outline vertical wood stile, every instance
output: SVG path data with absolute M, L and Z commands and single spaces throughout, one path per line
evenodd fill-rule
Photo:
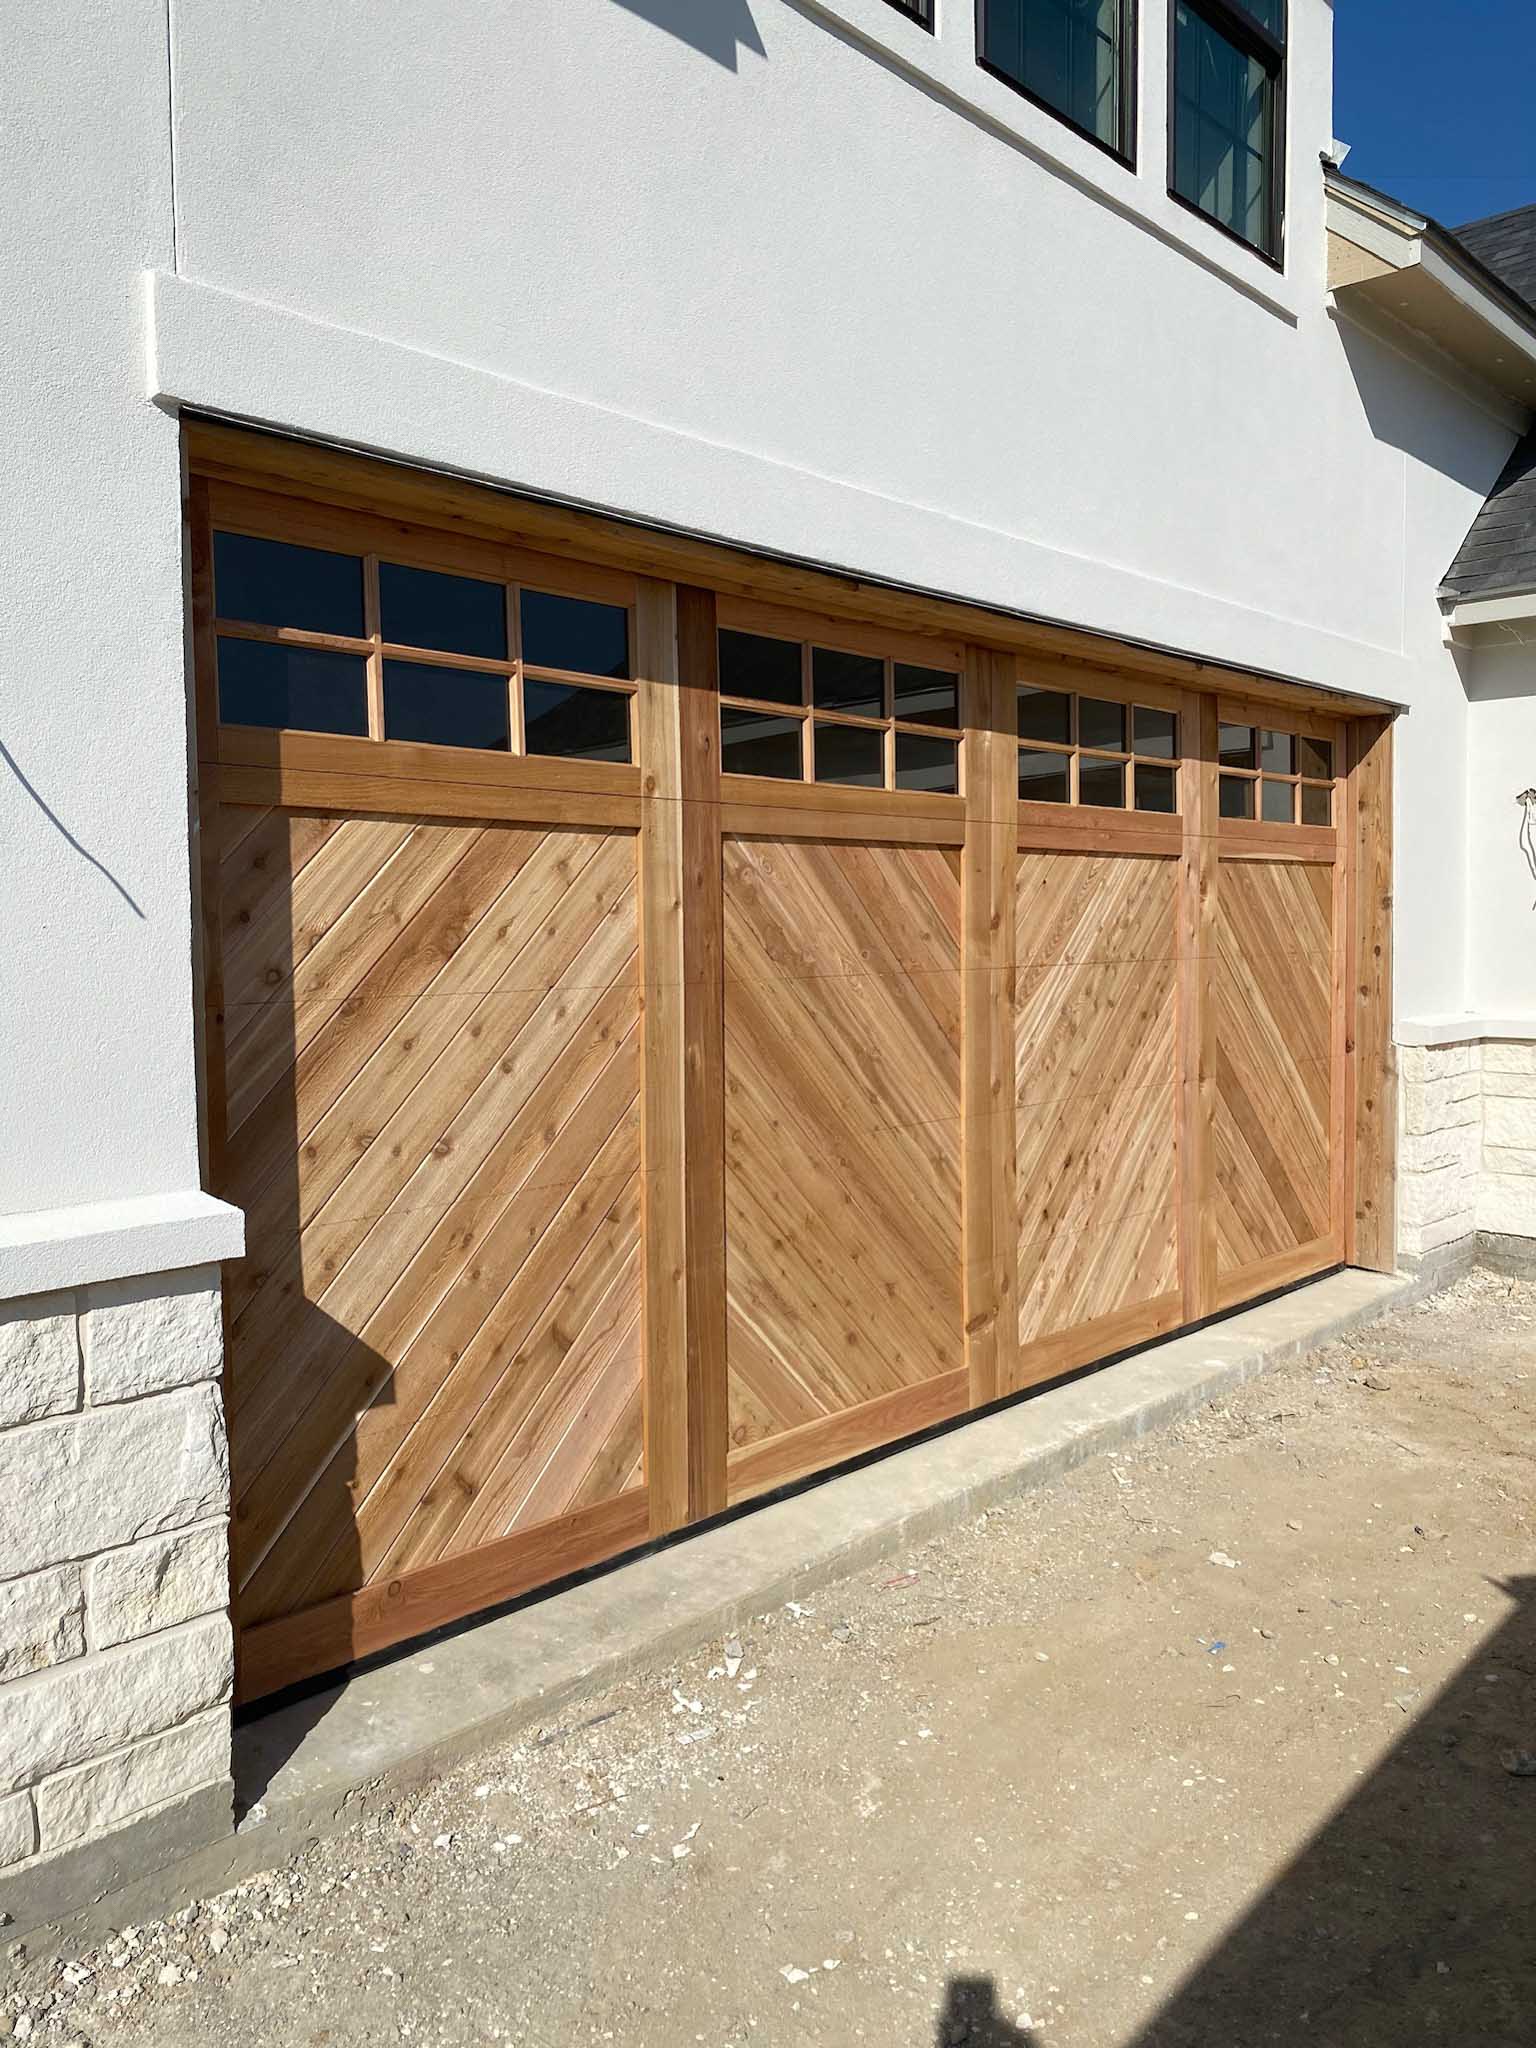
M 1219 881 L 1218 814 L 1218 710 L 1215 696 L 1190 691 L 1182 698 L 1180 791 L 1183 834 L 1178 920 L 1179 1004 L 1177 1149 L 1179 1182 L 1179 1260 L 1185 1319 L 1192 1322 L 1213 1314 L 1217 1306 L 1217 1228 L 1214 1133 L 1217 1102 L 1216 987 L 1216 916 Z
M 215 1194 L 223 1185 L 228 1120 L 225 1045 L 225 999 L 220 880 L 220 772 L 215 763 L 219 719 L 212 524 L 206 479 L 192 478 L 187 499 L 188 583 L 192 668 L 191 743 L 188 748 L 192 780 L 191 823 L 191 880 L 194 898 L 194 974 L 203 996 L 195 1008 L 199 1110 L 198 1133 L 202 1186 Z M 220 1289 L 221 1369 L 226 1417 L 232 1406 L 230 1383 L 230 1310 L 227 1290 Z M 236 1597 L 232 1546 L 226 1567 L 230 1606 Z M 239 1447 L 230 1436 L 231 1479 L 238 1474 Z M 243 1657 L 238 1630 L 234 1642 L 236 1677 L 240 1676 Z
M 1345 1261 L 1349 1239 L 1348 1214 L 1351 1205 L 1354 1103 L 1350 991 L 1353 983 L 1353 789 L 1347 773 L 1350 730 L 1347 720 L 1334 721 L 1331 733 L 1336 774 L 1333 801 L 1336 852 L 1333 870 L 1329 1154 L 1329 1233 L 1337 1259 Z
M 1017 1383 L 1019 1224 L 1017 1174 L 1015 1019 L 1018 824 L 1015 657 L 973 646 L 967 649 L 965 729 L 966 834 L 962 860 L 962 1110 L 963 1321 L 970 1404 L 977 1407 L 1013 1391 Z
M 645 1459 L 652 1533 L 662 1534 L 725 1507 L 727 1406 L 725 1271 L 723 913 L 718 772 L 718 667 L 713 593 L 645 578 L 640 583 L 636 618 L 639 758 L 642 780 L 640 871 L 643 1017 L 642 1148 L 645 1369 Z
M 1351 863 L 1351 1118 L 1352 1184 L 1346 1210 L 1345 1256 L 1350 1264 L 1390 1273 L 1396 1265 L 1395 1163 L 1396 1153 L 1396 1082 L 1392 1035 L 1393 800 L 1391 719 L 1381 717 L 1353 719 L 1349 734 L 1348 815 L 1350 828 L 1342 849 Z

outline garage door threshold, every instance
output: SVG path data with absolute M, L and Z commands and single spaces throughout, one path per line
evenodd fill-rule
M 580 1697 L 606 1688 L 641 1662 L 674 1658 L 848 1572 L 895 1556 L 981 1508 L 1052 1481 L 1086 1460 L 1170 1424 L 1260 1373 L 1423 1295 L 1444 1275 L 1387 1276 L 1346 1269 L 1078 1378 L 685 1537 L 659 1550 L 417 1648 L 248 1721 L 236 1731 L 235 1780 L 242 1865 L 269 1867 L 307 1836 L 344 1827 L 425 1779 L 522 1728 L 580 1718 Z

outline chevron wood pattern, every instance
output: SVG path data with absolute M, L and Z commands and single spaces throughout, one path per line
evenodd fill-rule
M 922 1385 L 956 1369 L 962 1359 L 960 1146 L 960 898 L 957 854 L 947 849 L 728 838 L 724 841 L 727 1274 L 730 1439 L 734 1451 Z
M 1216 1023 L 1218 1090 L 1214 1137 L 1219 1271 L 1225 1278 L 1272 1261 L 1329 1237 L 1332 1080 L 1333 869 L 1328 865 L 1253 860 L 1222 862 L 1217 895 Z
M 227 1286 L 237 1616 L 247 1626 L 421 1568 L 616 1496 L 641 1480 L 639 1009 L 635 840 L 633 834 L 226 808 L 220 866 L 225 1045 L 222 1187 L 247 1210 L 248 1251 Z
M 1177 1285 L 1177 861 L 1117 855 L 1026 852 L 1019 857 L 1017 888 L 1017 1129 L 1019 1204 L 1019 1333 L 1023 1379 L 1030 1379 L 1030 1346 L 1167 1295 Z

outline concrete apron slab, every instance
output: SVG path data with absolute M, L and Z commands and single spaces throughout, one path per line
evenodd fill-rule
M 124 1884 L 126 1828 L 99 1844 L 101 1873 L 87 1904 L 63 1919 L 55 1894 L 29 1930 L 15 1911 L 3 1939 L 30 1935 L 32 1948 L 65 1947 L 107 1926 L 152 1919 L 282 1861 L 307 1839 L 339 1831 L 454 1764 L 532 1724 L 580 1714 L 579 1697 L 601 1690 L 642 1662 L 671 1659 L 841 1575 L 891 1557 L 987 1505 L 1050 1482 L 1086 1460 L 1168 1425 L 1268 1369 L 1422 1297 L 1452 1276 L 1446 1265 L 1407 1275 L 1342 1271 L 866 1464 L 411 1652 L 247 1723 L 235 1732 L 236 1804 L 245 1813 L 234 1835 L 171 1863 L 148 1856 Z

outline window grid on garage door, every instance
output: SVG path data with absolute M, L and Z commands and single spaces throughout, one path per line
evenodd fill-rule
M 719 631 L 722 772 L 857 787 L 961 793 L 961 674 L 936 652 L 930 662 L 809 638 L 800 639 L 725 626 Z
M 1170 814 L 1178 812 L 1178 770 L 1181 758 L 1178 713 L 1169 707 L 1023 683 L 1018 689 L 1019 795 L 1021 801 Z
M 404 546 L 396 553 L 350 553 L 221 529 L 213 540 L 221 722 L 482 750 L 626 762 L 633 761 L 633 609 L 561 590 L 420 565 Z

